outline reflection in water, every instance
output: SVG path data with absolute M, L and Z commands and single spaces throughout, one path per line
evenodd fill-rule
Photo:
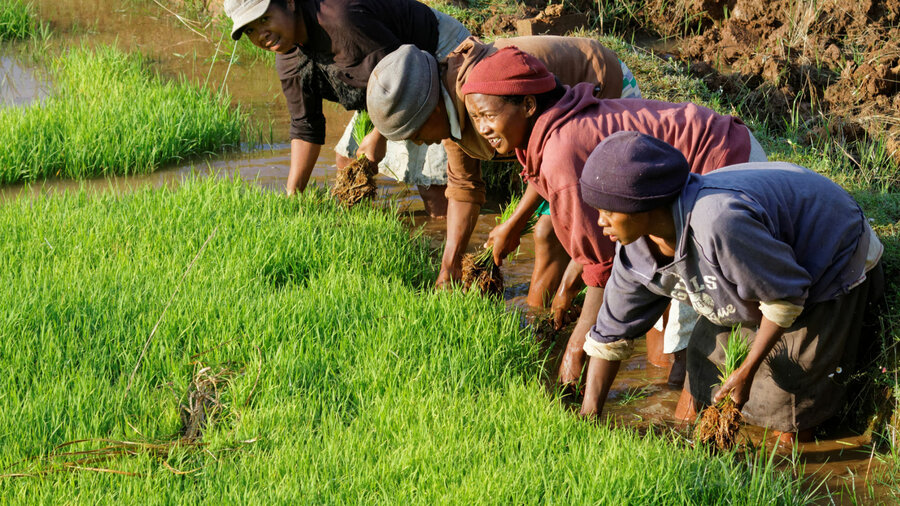
M 35 70 L 27 67 L 11 56 L 0 54 L 0 107 L 26 105 L 37 100 L 41 100 L 49 95 L 49 85 L 37 78 Z

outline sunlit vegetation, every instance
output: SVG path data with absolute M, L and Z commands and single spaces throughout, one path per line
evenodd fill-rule
M 138 55 L 127 55 L 114 48 L 107 47 L 94 50 L 74 49 L 58 57 L 51 65 L 52 93 L 47 99 L 22 108 L 0 108 L 0 182 L 7 183 L 55 177 L 79 178 L 115 174 L 131 174 L 152 172 L 165 164 L 182 161 L 189 157 L 217 152 L 238 144 L 245 119 L 240 110 L 231 106 L 229 97 L 189 83 L 166 81 L 155 75 L 147 63 Z

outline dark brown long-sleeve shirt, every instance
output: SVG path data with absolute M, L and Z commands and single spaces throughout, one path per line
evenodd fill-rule
M 322 112 L 322 99 L 336 101 L 349 110 L 365 109 L 365 88 L 371 71 L 383 57 L 404 44 L 412 44 L 433 54 L 436 50 L 438 41 L 438 20 L 429 7 L 415 0 L 308 0 L 298 3 L 298 15 L 303 15 L 308 35 L 308 42 L 287 53 L 276 55 L 276 66 L 291 117 L 290 138 L 323 145 L 325 136 L 325 118 Z

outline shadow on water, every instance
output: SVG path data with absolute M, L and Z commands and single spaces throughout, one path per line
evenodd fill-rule
M 85 181 L 52 180 L 25 185 L 14 185 L 0 189 L 0 202 L 18 195 L 51 194 L 84 188 L 94 191 L 127 191 L 140 187 L 175 187 L 189 174 L 213 175 L 226 178 L 238 177 L 279 193 L 283 190 L 289 168 L 288 115 L 275 70 L 263 61 L 227 65 L 232 45 L 230 40 L 212 40 L 212 29 L 194 31 L 154 4 L 130 2 L 111 9 L 107 0 L 36 1 L 42 19 L 51 23 L 54 33 L 48 50 L 57 52 L 80 44 L 115 44 L 127 51 L 139 51 L 150 57 L 164 75 L 223 88 L 261 125 L 271 125 L 271 137 L 267 146 L 182 166 L 169 167 L 147 175 L 110 177 Z M 623 363 L 604 412 L 617 424 L 641 431 L 671 429 L 689 440 L 688 426 L 674 419 L 673 414 L 680 392 L 667 385 L 668 370 L 648 364 L 644 339 L 640 339 L 634 356 Z M 807 475 L 826 480 L 832 491 L 844 487 L 866 490 L 866 479 L 879 465 L 876 458 L 873 464 L 869 436 L 842 434 L 799 445 Z M 0 107 L 21 107 L 48 96 L 50 80 L 42 70 L 26 64 L 16 54 L 22 47 L 0 46 Z M 408 212 L 413 226 L 422 228 L 436 250 L 441 247 L 445 230 L 445 221 L 426 219 L 418 192 L 406 185 L 378 175 L 379 199 L 396 201 L 402 211 Z M 509 306 L 528 312 L 525 302 L 534 258 L 533 238 L 524 236 L 517 256 L 504 262 L 503 271 L 507 286 L 504 296 Z M 325 104 L 328 128 L 325 146 L 313 172 L 311 184 L 328 185 L 335 172 L 333 148 L 351 115 L 334 104 Z M 489 205 L 480 217 L 468 250 L 472 251 L 482 244 L 497 221 L 497 205 Z M 558 334 L 550 356 L 558 358 L 569 334 L 565 331 Z M 763 431 L 751 427 L 746 431 L 752 441 L 762 441 Z M 550 360 L 548 376 L 555 377 L 556 361 Z

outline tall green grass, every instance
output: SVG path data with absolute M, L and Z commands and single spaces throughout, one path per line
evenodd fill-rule
M 35 18 L 34 9 L 32 3 L 26 3 L 21 0 L 3 0 L 0 4 L 0 41 L 9 40 L 25 39 L 34 35 L 38 28 Z
M 143 450 L 90 463 L 93 468 L 140 473 L 131 477 L 87 470 L 49 473 L 40 478 L 0 478 L 0 496 L 10 502 L 273 503 L 606 503 L 726 504 L 801 503 L 807 498 L 802 486 L 764 461 L 743 463 L 675 445 L 659 435 L 609 429 L 580 420 L 541 388 L 543 356 L 514 315 L 499 304 L 468 294 L 430 291 L 435 273 L 425 241 L 414 237 L 392 215 L 360 205 L 347 213 L 315 190 L 291 200 L 240 183 L 213 178 L 189 181 L 178 190 L 144 190 L 125 195 L 73 194 L 15 201 L 0 206 L 0 306 L 0 474 L 46 471 L 42 457 L 64 442 L 90 438 L 166 442 L 179 431 L 178 407 L 193 373 L 202 366 L 227 367 L 239 372 L 222 390 L 227 413 L 205 431 L 202 448 L 173 448 L 164 463 Z M 160 323 L 127 396 L 124 391 L 140 352 L 158 319 Z M 63 451 L 85 450 L 110 444 L 96 441 L 68 446 Z
M 113 174 L 131 174 L 152 172 L 165 164 L 181 161 L 188 157 L 221 151 L 225 147 L 238 145 L 245 119 L 240 110 L 232 108 L 228 97 L 188 83 L 165 81 L 153 73 L 148 62 L 137 55 L 127 55 L 112 47 L 104 47 L 94 50 L 76 49 L 59 56 L 52 64 L 53 94 L 45 100 L 25 108 L 0 108 L 0 183 L 36 180 L 53 176 L 79 178 Z

